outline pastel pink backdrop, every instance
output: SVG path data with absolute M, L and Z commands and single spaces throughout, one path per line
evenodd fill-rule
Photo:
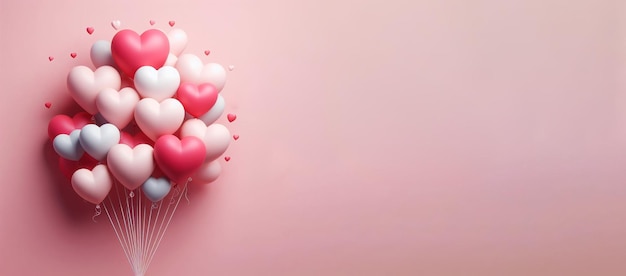
M 203 60 L 235 65 L 224 90 L 228 112 L 239 116 L 228 128 L 242 137 L 226 152 L 233 160 L 224 163 L 224 175 L 210 186 L 191 188 L 189 205 L 181 205 L 147 275 L 626 275 L 626 237 L 626 5 L 617 1 L 532 0 L 528 1 L 279 1 L 34 1 L 0 0 L 1 175 L 0 210 L 0 275 L 131 275 L 131 270 L 104 215 L 92 223 L 93 206 L 80 201 L 57 171 L 55 158 L 46 141 L 46 124 L 53 115 L 74 109 L 65 88 L 65 76 L 72 66 L 89 63 L 89 47 L 95 40 L 112 38 L 111 20 L 120 19 L 124 28 L 147 29 L 150 18 L 156 20 L 155 27 L 169 30 L 168 21 L 173 20 L 191 36 L 187 52 L 202 55 Z M 86 26 L 96 27 L 93 36 L 85 32 Z M 48 100 L 54 104 L 50 110 L 43 107 Z M 208 57 L 201 54 L 204 49 L 212 50 Z

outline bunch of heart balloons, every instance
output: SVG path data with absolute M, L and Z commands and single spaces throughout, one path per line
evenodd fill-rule
M 63 114 L 52 117 L 48 127 L 48 133 L 54 149 L 59 156 L 59 168 L 69 178 L 76 193 L 88 202 L 99 204 L 106 198 L 113 186 L 119 183 L 130 191 L 140 189 L 147 198 L 154 202 L 162 200 L 170 191 L 174 185 L 192 183 L 208 183 L 214 181 L 222 171 L 217 159 L 228 149 L 231 135 L 224 125 L 214 123 L 223 113 L 226 104 L 220 93 L 225 84 L 226 74 L 224 67 L 216 63 L 204 64 L 198 56 L 191 54 L 183 54 L 187 41 L 187 35 L 182 29 L 173 29 L 167 34 L 157 29 L 149 29 L 140 35 L 133 30 L 119 30 L 110 41 L 100 40 L 91 46 L 90 56 L 95 69 L 85 66 L 77 66 L 71 69 L 67 77 L 67 87 L 71 96 L 83 110 L 71 117 Z

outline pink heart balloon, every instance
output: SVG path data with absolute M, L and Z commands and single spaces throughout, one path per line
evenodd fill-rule
M 229 130 L 224 126 L 220 124 L 213 124 L 207 127 L 200 119 L 190 119 L 185 122 L 181 128 L 181 137 L 196 137 L 202 140 L 206 149 L 205 161 L 208 162 L 215 160 L 225 152 L 229 145 L 231 140 L 231 136 Z
M 154 157 L 159 167 L 166 176 L 171 180 L 177 183 L 184 183 L 202 166 L 206 152 L 206 148 L 201 140 L 195 137 L 186 137 L 179 139 L 173 135 L 165 135 L 158 138 L 154 147 Z
M 171 53 L 169 53 L 165 63 L 164 66 L 170 66 L 174 67 L 177 62 L 178 58 L 177 56 Z
M 99 204 L 105 199 L 112 187 L 112 180 L 106 165 L 101 164 L 94 167 L 92 171 L 85 168 L 78 169 L 72 176 L 71 180 L 72 186 L 77 194 L 87 201 L 95 204 Z
M 128 125 L 132 121 L 136 104 L 139 102 L 139 95 L 132 87 L 125 87 L 118 92 L 117 90 L 109 88 L 101 90 L 96 99 L 96 104 L 97 108 L 106 121 L 115 125 L 120 129 L 122 129 Z
M 133 148 L 124 144 L 117 144 L 111 148 L 107 156 L 107 163 L 110 170 L 114 177 L 123 185 L 130 190 L 134 190 L 141 186 L 151 175 L 154 170 L 153 148 L 149 145 L 145 144 L 140 144 Z
M 81 107 L 90 114 L 95 114 L 98 112 L 96 104 L 96 97 L 102 89 L 109 88 L 119 90 L 121 85 L 121 78 L 117 70 L 109 66 L 102 66 L 94 71 L 85 66 L 76 66 L 69 72 L 67 79 L 67 84 L 70 94 Z
M 209 162 L 205 162 L 200 168 L 192 177 L 192 182 L 202 184 L 208 184 L 214 181 L 218 178 L 221 173 L 222 169 L 220 164 L 217 160 Z
M 216 87 L 218 91 L 222 90 L 225 84 L 226 78 L 226 71 L 220 64 L 214 63 L 203 64 L 203 63 L 198 56 L 191 54 L 184 54 L 179 56 L 175 66 L 178 71 L 179 71 L 181 82 L 187 82 L 196 84 L 207 83 L 211 83 Z
M 181 125 L 185 116 L 184 108 L 178 100 L 170 98 L 160 102 L 150 98 L 143 98 L 136 106 L 134 115 L 136 123 L 139 127 L 148 137 L 154 141 L 156 141 L 159 136 L 167 134 L 173 134 Z
M 170 47 L 170 51 L 173 55 L 177 56 L 181 54 L 185 48 L 187 44 L 188 40 L 187 34 L 181 29 L 175 28 L 177 29 L 172 29 L 167 35 L 169 41 Z
M 176 93 L 177 98 L 184 107 L 186 112 L 197 118 L 208 112 L 215 104 L 219 93 L 215 87 L 209 83 L 205 83 L 198 85 L 190 83 L 182 83 L 179 87 Z
M 126 29 L 118 32 L 113 38 L 111 44 L 111 50 L 113 58 L 115 62 L 123 73 L 132 78 L 135 74 L 136 70 L 143 66 L 151 66 L 158 69 L 164 64 L 168 56 L 170 49 L 168 38 L 162 31 L 155 29 L 150 29 L 139 35 L 133 31 Z

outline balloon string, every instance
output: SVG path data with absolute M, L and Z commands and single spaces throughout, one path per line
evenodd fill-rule
M 170 205 L 174 204 L 176 201 L 176 197 L 178 197 L 180 193 L 179 187 L 180 186 L 176 184 L 174 188 L 174 190 L 172 194 L 172 196 L 170 200 Z
M 110 195 L 108 198 L 111 206 L 112 211 L 117 221 L 117 227 L 116 225 L 113 221 L 113 219 L 107 207 L 106 202 L 103 202 L 103 206 L 106 212 L 106 213 L 118 239 L 128 261 L 131 263 L 129 254 L 128 253 L 127 246 L 125 246 L 125 239 L 123 243 L 122 239 L 124 235 L 120 236 L 121 232 L 121 226 L 117 217 L 117 213 L 115 212 L 115 208 L 111 200 L 111 199 Z M 118 231 L 118 226 L 119 228 L 120 231 Z
M 94 219 L 98 216 L 101 215 L 102 211 L 101 210 L 100 204 L 96 205 L 94 215 L 92 217 L 92 222 L 93 220 L 96 224 L 98 222 Z
M 162 232 L 160 237 L 157 237 L 156 246 L 151 253 L 150 258 L 149 256 L 148 266 L 149 266 L 165 234 L 171 222 L 173 216 L 176 210 L 179 205 L 181 197 L 179 197 L 172 211 L 167 219 L 167 224 L 166 222 L 165 227 Z M 185 184 L 184 188 L 183 186 L 183 190 L 184 192 L 187 188 L 187 184 Z M 164 215 L 162 223 L 166 220 L 165 215 Z M 169 206 L 168 204 L 168 208 L 169 210 Z M 167 215 L 167 210 L 166 213 Z
M 192 180 L 192 178 L 190 177 L 185 184 L 185 188 L 183 189 L 183 193 L 186 200 L 187 200 L 187 204 L 190 205 L 190 200 L 188 196 L 188 190 L 187 186 Z

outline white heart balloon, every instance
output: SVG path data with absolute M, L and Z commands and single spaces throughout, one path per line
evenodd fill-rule
M 84 153 L 84 151 L 80 144 L 79 139 L 80 134 L 81 130 L 77 129 L 68 134 L 60 134 L 55 137 L 53 141 L 53 147 L 58 154 L 62 157 L 68 160 L 78 161 Z
M 132 148 L 125 144 L 117 144 L 111 148 L 107 156 L 107 162 L 109 169 L 115 178 L 119 180 L 120 183 L 130 190 L 134 190 L 141 186 L 151 175 L 154 170 L 153 148 L 149 145 L 145 144 L 140 144 Z
M 115 125 L 107 123 L 101 126 L 93 124 L 88 124 L 81 129 L 79 140 L 81 145 L 86 152 L 95 159 L 101 161 L 105 159 L 110 148 L 119 143 L 121 135 L 119 129 Z
M 205 162 L 201 167 L 192 177 L 192 182 L 202 184 L 208 184 L 216 180 L 220 176 L 222 169 L 220 163 L 216 160 L 209 162 Z
M 108 122 L 112 123 L 120 129 L 122 129 L 128 125 L 132 121 L 136 104 L 140 101 L 139 96 L 133 88 L 129 87 L 125 87 L 119 91 L 109 88 L 102 89 L 96 99 L 96 105 L 102 117 Z
M 85 66 L 76 66 L 69 72 L 67 79 L 67 84 L 70 94 L 81 107 L 90 114 L 97 114 L 96 97 L 100 91 L 105 88 L 111 88 L 119 91 L 121 84 L 121 79 L 117 70 L 110 66 L 102 66 L 94 71 Z
M 225 102 L 224 98 L 220 95 L 219 94 L 216 102 L 212 108 L 206 113 L 200 116 L 198 119 L 202 120 L 206 125 L 209 125 L 213 123 L 223 114 L 225 107 Z
M 176 56 L 180 55 L 183 51 L 187 45 L 188 39 L 187 35 L 183 30 L 176 28 L 177 29 L 172 29 L 167 35 L 169 41 L 170 47 L 170 53 L 174 54 Z
M 229 145 L 231 137 L 228 129 L 224 126 L 220 124 L 213 124 L 207 127 L 200 119 L 190 119 L 183 124 L 181 130 L 181 137 L 186 137 L 193 136 L 202 140 L 205 144 L 206 152 L 205 162 L 213 161 L 225 152 Z
M 179 71 L 181 82 L 189 82 L 194 84 L 209 83 L 213 84 L 220 92 L 223 88 L 226 80 L 226 70 L 220 64 L 214 63 L 203 64 L 198 56 L 191 54 L 184 54 L 179 56 L 175 68 Z
M 158 101 L 162 101 L 172 97 L 176 92 L 180 83 L 180 76 L 178 72 L 174 67 L 168 66 L 164 66 L 157 70 L 150 66 L 142 66 L 135 72 L 134 79 L 135 87 L 140 95 L 144 98 L 152 98 Z
M 173 134 L 181 125 L 185 116 L 184 106 L 177 99 L 167 99 L 159 103 L 156 99 L 146 98 L 139 101 L 139 102 L 136 106 L 134 115 L 136 123 L 139 127 L 148 137 L 154 141 L 156 141 L 158 137 L 168 134 Z
M 90 57 L 95 67 L 99 67 L 107 65 L 114 66 L 115 63 L 112 57 L 111 50 L 111 42 L 106 40 L 97 40 L 92 46 L 90 52 Z
M 114 20 L 111 22 L 111 26 L 116 30 L 118 30 L 121 25 L 121 21 L 119 20 Z
M 105 199 L 112 187 L 112 180 L 106 165 L 101 164 L 94 167 L 92 171 L 84 168 L 78 170 L 72 175 L 71 182 L 76 193 L 84 199 L 94 204 L 99 204 Z

